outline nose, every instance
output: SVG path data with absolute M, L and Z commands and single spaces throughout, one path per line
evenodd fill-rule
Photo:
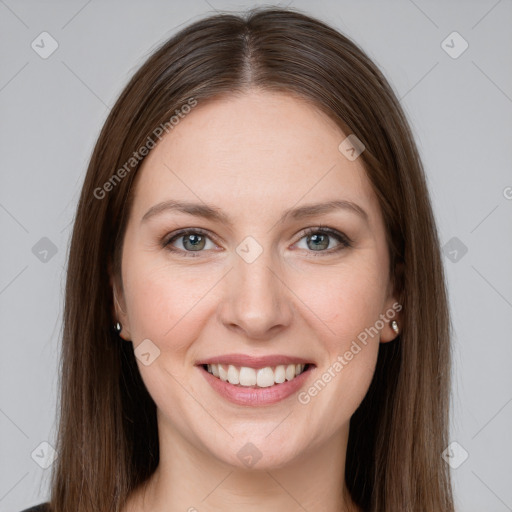
M 270 250 L 264 250 L 251 264 L 234 252 L 233 267 L 223 281 L 223 292 L 219 312 L 220 319 L 225 327 L 235 332 L 240 336 L 249 340 L 257 340 L 261 341 L 271 339 L 290 325 L 293 317 L 293 311 L 292 294 L 282 276 L 282 268 L 272 256 Z

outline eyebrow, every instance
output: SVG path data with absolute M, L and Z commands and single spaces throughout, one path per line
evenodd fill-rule
M 142 223 L 155 216 L 165 212 L 172 211 L 191 215 L 223 223 L 231 226 L 232 222 L 228 215 L 219 208 L 205 203 L 195 203 L 171 200 L 167 200 L 151 207 L 144 215 L 141 220 Z M 277 224 L 283 224 L 287 219 L 299 220 L 324 214 L 337 210 L 344 210 L 355 213 L 368 223 L 369 219 L 367 212 L 357 204 L 346 200 L 333 200 L 331 201 L 313 204 L 309 204 L 299 207 L 285 210 Z

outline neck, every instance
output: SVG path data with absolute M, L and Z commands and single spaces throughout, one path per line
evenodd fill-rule
M 278 468 L 262 469 L 233 467 L 200 450 L 168 425 L 159 423 L 160 460 L 158 468 L 149 480 L 141 487 L 132 493 L 123 512 L 164 512 L 181 511 L 194 512 L 235 511 L 254 512 L 264 510 L 283 510 L 289 512 L 312 510 L 321 510 L 327 512 L 356 512 L 360 510 L 351 499 L 344 479 L 345 459 L 348 436 L 348 425 L 343 430 L 339 431 L 324 444 L 298 456 L 287 464 Z

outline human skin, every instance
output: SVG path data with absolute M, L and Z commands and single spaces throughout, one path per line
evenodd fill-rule
M 306 404 L 298 402 L 296 393 L 276 403 L 256 406 L 234 404 L 212 389 L 196 361 L 224 354 L 269 355 L 282 354 L 302 358 L 314 364 L 300 390 L 306 390 L 346 351 L 361 332 L 371 326 L 397 302 L 391 286 L 385 229 L 379 204 L 360 158 L 350 162 L 337 147 L 347 137 L 333 121 L 308 103 L 292 95 L 252 89 L 244 94 L 198 104 L 147 156 L 135 180 L 135 196 L 124 239 L 122 254 L 122 288 L 113 280 L 116 315 L 122 326 L 121 336 L 135 347 L 148 338 L 161 352 L 149 366 L 136 359 L 143 381 L 157 406 L 160 462 L 143 495 L 141 488 L 132 494 L 124 511 L 202 511 L 320 510 L 328 512 L 356 510 L 344 483 L 345 460 L 350 419 L 365 396 L 374 373 L 380 343 L 392 341 L 396 336 L 388 321 L 329 383 Z M 230 217 L 232 225 L 169 210 L 141 221 L 150 207 L 170 199 L 215 205 Z M 341 199 L 354 202 L 366 211 L 368 220 L 346 208 L 304 219 L 276 223 L 286 209 Z M 330 234 L 328 248 L 314 249 L 303 229 L 321 225 L 337 230 L 352 239 L 352 247 L 346 247 Z M 184 245 L 184 235 L 173 242 L 174 253 L 163 245 L 181 228 L 201 228 L 208 232 L 204 247 L 196 251 Z M 263 252 L 249 264 L 235 249 L 248 235 L 258 242 Z M 250 442 L 262 456 L 251 468 L 236 454 Z

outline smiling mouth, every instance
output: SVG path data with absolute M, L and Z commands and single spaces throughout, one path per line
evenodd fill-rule
M 224 364 L 202 364 L 203 369 L 223 382 L 227 382 L 235 386 L 243 387 L 264 388 L 269 387 L 291 381 L 303 373 L 311 369 L 313 364 L 296 364 L 285 364 L 272 367 L 266 367 L 257 369 L 249 367 Z

